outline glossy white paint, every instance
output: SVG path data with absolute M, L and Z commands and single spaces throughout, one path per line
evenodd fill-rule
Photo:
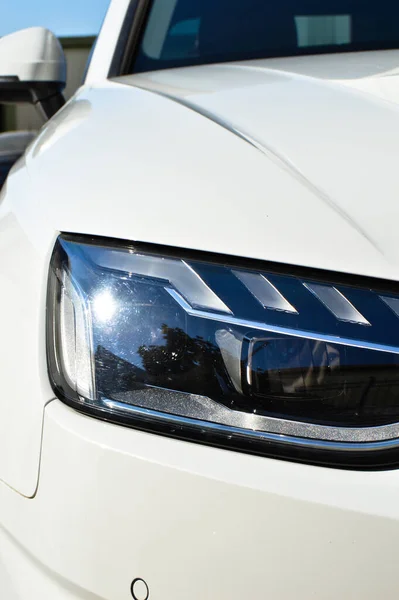
M 312 597 L 318 600 L 396 598 L 398 578 L 395 558 L 399 542 L 399 472 L 393 471 L 376 473 L 339 471 L 266 459 L 219 450 L 151 435 L 104 423 L 79 415 L 56 400 L 46 408 L 40 482 L 36 498 L 26 500 L 0 484 L 0 505 L 4 516 L 0 539 L 17 599 L 128 600 L 130 583 L 137 577 L 145 578 L 150 588 L 151 598 L 170 600 L 240 600 L 253 597 L 305 600 Z
M 249 67 L 220 67 L 212 69 L 230 77 L 229 87 L 221 92 L 196 96 L 197 103 L 218 118 L 225 114 L 225 119 L 255 142 L 256 148 L 210 120 L 170 99 L 135 87 L 109 82 L 100 87 L 87 88 L 44 130 L 26 158 L 34 189 L 45 190 L 58 201 L 43 205 L 43 224 L 53 229 L 87 233 L 198 249 L 394 279 L 399 275 L 395 219 L 399 186 L 395 173 L 397 140 L 399 136 L 399 114 L 397 106 L 341 86 L 334 86 L 292 75 L 254 71 Z M 298 109 L 289 101 L 284 101 L 284 95 L 298 99 Z M 187 71 L 188 81 L 193 75 L 199 68 Z
M 279 224 L 265 219 L 260 205 L 254 205 L 253 195 L 248 201 L 248 211 L 256 210 L 269 242 L 258 257 L 285 262 L 279 247 L 279 258 L 274 252 L 274 240 L 267 233 L 270 224 L 286 248 L 297 256 L 287 258 L 290 262 L 396 279 L 399 252 L 396 242 L 396 211 L 399 186 L 396 180 L 396 160 L 399 129 L 399 69 L 399 51 L 348 55 L 266 60 L 163 71 L 121 78 L 120 81 L 167 95 L 223 123 L 244 136 L 264 153 L 265 157 L 277 165 L 324 205 L 326 219 L 315 222 L 313 209 L 304 202 L 301 207 L 302 214 L 295 238 L 286 239 L 296 200 L 290 197 L 291 207 Z M 379 256 L 378 261 L 366 260 L 363 252 L 357 253 L 355 240 L 349 247 L 329 241 L 322 248 L 317 236 L 332 233 L 337 241 L 338 237 L 328 215 L 332 211 L 366 240 Z M 266 191 L 277 195 L 272 199 L 264 197 L 263 204 L 266 213 L 272 201 L 280 204 L 276 187 L 271 180 Z M 300 237 L 304 222 L 315 229 L 313 236 Z M 390 266 L 381 270 L 380 258 Z M 252 244 L 247 243 L 247 255 L 253 252 Z
M 0 355 L 2 390 L 0 397 L 0 479 L 21 493 L 29 496 L 34 494 L 37 485 L 43 412 L 44 404 L 54 396 L 47 375 L 45 341 L 45 302 L 49 255 L 51 251 L 51 243 L 43 252 L 32 235 L 35 231 L 40 238 L 40 223 L 36 216 L 35 202 L 30 192 L 31 186 L 27 171 L 21 168 L 8 187 L 13 193 L 12 198 L 7 194 L 0 203 L 0 328 L 1 334 Z M 28 194 L 33 202 L 26 202 Z
M 101 31 L 97 39 L 96 44 L 86 77 L 86 84 L 91 85 L 97 82 L 103 82 L 108 77 L 114 53 L 125 18 L 130 5 L 132 4 L 132 0 L 112 0 L 103 23 Z
M 48 265 L 56 236 L 63 231 L 168 245 L 399 280 L 399 258 L 396 228 L 399 210 L 396 159 L 399 141 L 399 52 L 389 52 L 277 60 L 193 68 L 106 81 L 113 50 L 129 2 L 118 0 L 112 2 L 85 86 L 43 130 L 11 174 L 0 204 L 0 359 L 2 382 L 0 411 L 0 596 L 8 599 L 109 600 L 128 599 L 130 581 L 143 576 L 149 583 L 152 598 L 166 600 L 206 598 L 224 600 L 263 595 L 275 599 L 396 598 L 396 563 L 386 558 L 397 553 L 399 518 L 399 472 L 352 473 L 273 461 L 174 441 L 98 422 L 73 412 L 54 399 L 46 371 L 45 306 Z

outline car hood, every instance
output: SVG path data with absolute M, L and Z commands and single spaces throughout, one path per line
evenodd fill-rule
M 66 206 L 58 209 L 56 221 L 58 229 L 183 247 L 399 280 L 399 249 L 398 238 L 399 196 L 398 161 L 399 137 L 399 51 L 383 52 L 258 61 L 186 68 L 125 77 L 96 89 L 84 90 L 42 134 L 27 160 L 32 173 L 46 175 L 44 155 L 52 158 L 52 181 L 58 171 Z M 95 211 L 82 210 L 82 194 L 96 195 Z M 68 156 L 68 177 L 65 173 L 65 152 Z M 78 117 L 85 103 L 84 117 Z

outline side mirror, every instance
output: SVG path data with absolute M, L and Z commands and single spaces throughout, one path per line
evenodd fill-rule
M 47 118 L 51 117 L 62 107 L 65 102 L 62 92 L 66 84 L 66 58 L 62 47 L 55 35 L 46 29 L 38 27 L 34 27 L 16 32 L 0 39 L 0 103 L 29 103 L 38 106 Z

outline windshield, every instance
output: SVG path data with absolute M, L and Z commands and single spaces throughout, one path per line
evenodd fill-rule
M 174 67 L 249 59 L 397 48 L 399 47 L 399 2 L 392 0 L 194 0 L 153 0 L 147 23 L 133 68 L 135 72 L 148 71 Z

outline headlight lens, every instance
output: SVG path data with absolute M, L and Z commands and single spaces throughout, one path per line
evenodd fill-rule
M 50 377 L 57 395 L 72 405 L 97 416 L 170 435 L 253 452 L 330 463 L 369 466 L 372 454 L 385 464 L 387 452 L 398 446 L 399 432 L 399 295 L 389 291 L 323 281 L 316 277 L 282 274 L 255 264 L 170 254 L 61 236 L 57 242 L 50 269 L 48 309 L 48 353 Z

